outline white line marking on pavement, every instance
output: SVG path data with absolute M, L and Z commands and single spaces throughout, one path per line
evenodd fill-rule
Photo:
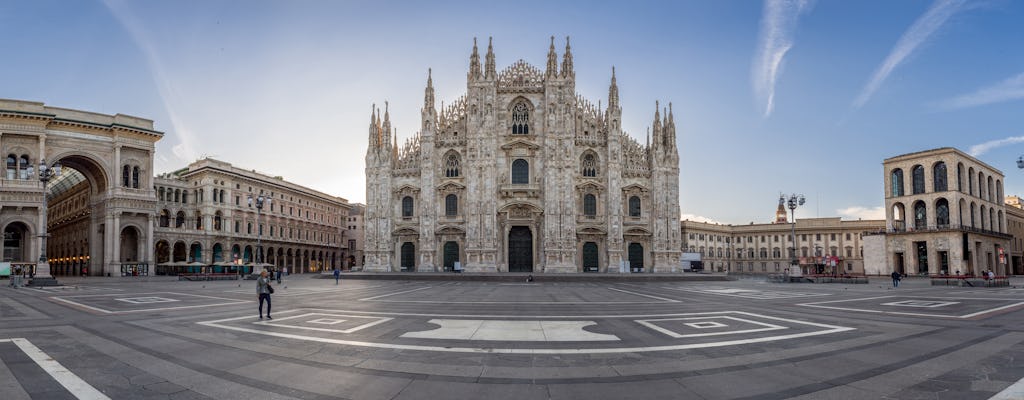
M 226 303 L 205 304 L 201 305 L 172 307 L 152 308 L 114 311 L 88 305 L 67 299 L 69 298 L 84 297 L 95 297 L 126 296 L 122 293 L 116 294 L 92 295 L 54 297 L 49 297 L 50 299 L 85 308 L 107 314 L 117 314 L 158 311 L 183 309 L 242 304 L 249 303 L 249 301 L 235 299 L 201 295 L 170 292 L 156 292 L 152 293 L 140 293 L 131 295 L 160 294 L 167 294 L 205 298 L 230 301 Z
M 879 310 L 872 309 L 830 306 L 826 306 L 822 304 L 873 300 L 900 297 L 908 297 L 918 299 L 963 300 L 994 300 L 983 298 L 949 297 L 904 296 L 879 296 L 865 298 L 838 300 L 819 302 L 798 304 L 801 306 L 848 311 L 882 314 L 901 315 L 946 318 L 966 319 L 1024 305 L 1024 302 L 1014 303 L 990 309 L 988 309 L 964 315 L 958 315 L 903 312 Z M 998 299 L 1001 300 L 1009 300 L 1007 299 Z
M 479 320 L 457 319 L 430 319 L 428 323 L 441 325 L 435 329 L 405 333 L 400 337 L 433 339 L 496 341 L 536 341 L 545 342 L 568 341 L 620 341 L 619 336 L 595 333 L 584 331 L 584 327 L 598 324 L 593 321 L 550 321 L 528 320 Z
M 1024 399 L 1024 377 L 1022 379 L 1011 385 L 1002 391 L 993 396 L 988 400 L 1015 400 Z
M 678 303 L 682 301 L 678 300 L 670 299 L 661 297 L 629 291 L 610 287 L 607 287 L 607 289 L 617 291 L 634 295 L 639 296 L 646 297 L 673 303 Z
M 0 339 L 0 342 L 12 342 L 18 347 L 46 372 L 78 399 L 85 400 L 109 400 L 111 399 L 90 385 L 56 361 L 26 339 L 22 338 L 13 338 L 9 339 Z
M 791 339 L 829 334 L 856 330 L 856 328 L 838 326 L 767 316 L 738 311 L 723 311 L 706 313 L 664 314 L 636 316 L 608 315 L 604 318 L 632 318 L 701 315 L 736 314 L 755 318 L 776 320 L 824 328 L 824 330 L 783 335 L 726 341 L 659 346 L 614 348 L 583 348 L 563 349 L 541 348 L 506 348 L 458 347 L 414 345 L 347 340 L 306 336 L 233 326 L 221 325 L 216 321 L 197 322 L 199 325 L 289 339 L 354 346 L 409 350 L 469 353 L 534 354 L 606 354 L 667 351 L 729 346 Z M 596 319 L 602 316 L 504 316 L 508 318 L 557 318 L 564 319 L 583 318 Z M 408 315 L 421 316 L 425 314 L 375 313 L 389 315 Z M 358 313 L 368 313 L 346 310 L 333 312 Z M 480 316 L 467 316 L 471 318 Z
M 369 301 L 384 297 L 413 292 L 428 289 L 432 287 L 430 286 L 423 287 L 409 290 L 408 290 L 391 293 L 372 297 L 359 299 L 359 301 Z
M 671 318 L 658 319 L 636 320 L 640 324 L 674 338 L 703 337 L 746 333 L 750 333 L 786 329 L 790 328 L 777 325 L 758 322 L 745 319 L 727 316 L 709 316 L 707 317 Z M 694 334 L 681 334 L 652 323 L 653 322 L 684 320 L 716 319 L 722 318 L 756 325 L 765 326 L 763 328 L 729 331 Z

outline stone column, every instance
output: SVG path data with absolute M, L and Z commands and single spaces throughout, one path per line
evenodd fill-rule
M 112 268 L 112 265 L 117 261 L 114 257 L 114 248 L 116 241 L 114 237 L 116 234 L 116 229 L 113 214 L 107 214 L 104 219 L 104 235 L 103 258 L 100 271 L 97 271 L 98 275 L 102 276 Z
M 123 180 L 121 160 L 121 144 L 115 144 L 114 149 L 114 172 L 113 176 L 115 177 L 114 182 L 118 183 L 114 185 L 111 185 L 110 189 L 121 186 L 123 184 Z
M 143 261 L 149 265 L 151 275 L 155 272 L 155 247 L 154 229 L 156 217 L 151 215 L 147 218 L 148 220 L 146 238 L 145 242 L 146 248 L 143 253 Z

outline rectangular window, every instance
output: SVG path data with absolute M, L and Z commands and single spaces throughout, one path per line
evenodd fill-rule
M 816 239 L 814 240 L 820 241 L 821 239 L 821 235 L 820 233 L 815 235 Z
M 761 265 L 761 270 L 762 272 L 766 272 L 767 270 L 767 264 L 766 262 L 762 262 Z
M 801 237 L 801 241 L 802 241 L 806 242 L 807 240 L 807 236 L 806 234 L 802 234 Z
M 832 241 L 836 240 L 836 236 L 833 232 L 831 235 L 830 233 L 830 240 L 832 240 Z
M 851 235 L 850 233 L 846 233 L 845 235 L 845 239 L 847 240 L 851 240 Z

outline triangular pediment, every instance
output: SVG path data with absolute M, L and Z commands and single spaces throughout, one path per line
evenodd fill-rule
M 459 190 L 463 190 L 467 187 L 455 181 L 445 181 L 435 188 L 440 191 Z
M 419 188 L 411 185 L 405 184 L 393 190 L 396 193 L 417 193 L 421 190 Z
M 596 180 L 590 180 L 588 179 L 576 185 L 576 189 L 579 191 L 584 191 L 591 190 L 598 191 L 602 191 L 606 188 L 603 184 Z
M 648 229 L 641 227 L 630 227 L 623 233 L 626 235 L 651 235 L 651 233 Z
M 648 188 L 639 184 L 631 184 L 622 188 L 623 191 L 633 191 L 648 192 L 649 190 Z
M 446 225 L 438 228 L 435 232 L 435 234 L 440 235 L 465 235 L 465 231 L 462 227 L 458 226 L 450 225 Z
M 521 139 L 516 139 L 501 146 L 502 150 L 507 150 L 518 149 L 523 148 L 531 150 L 536 150 L 540 149 L 540 146 L 534 143 Z
M 419 233 L 417 230 L 403 227 L 404 228 L 400 228 L 396 229 L 392 232 L 392 236 L 401 236 L 418 235 Z

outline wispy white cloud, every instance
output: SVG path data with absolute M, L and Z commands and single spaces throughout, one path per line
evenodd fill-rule
M 853 220 L 854 219 L 877 220 L 885 219 L 885 210 L 883 206 L 873 207 L 855 206 L 851 206 L 846 208 L 836 210 L 837 214 L 843 219 Z
M 758 49 L 754 59 L 752 70 L 752 82 L 755 95 L 759 105 L 764 104 L 764 117 L 770 116 L 774 107 L 776 82 L 781 71 L 785 55 L 793 45 L 793 37 L 798 17 L 812 7 L 812 0 L 765 0 L 758 43 Z
M 1002 139 L 994 140 L 974 145 L 969 148 L 968 153 L 972 156 L 977 157 L 993 149 L 1009 145 L 1020 143 L 1024 143 L 1024 136 L 1017 136 L 1013 137 L 1009 137 Z
M 721 222 L 710 218 L 698 215 L 692 214 L 681 214 L 680 218 L 683 220 L 706 223 L 717 224 L 721 224 Z
M 165 71 L 158 51 L 142 22 L 130 12 L 126 8 L 122 2 L 117 0 L 104 0 L 104 4 L 118 22 L 122 25 L 145 56 L 147 65 L 151 72 L 162 102 L 170 120 L 173 132 L 179 139 L 179 143 L 172 147 L 172 151 L 179 161 L 192 161 L 198 158 L 198 151 L 196 151 L 196 136 L 186 125 L 177 111 L 176 105 L 182 102 L 181 98 Z
M 947 109 L 955 109 L 979 106 L 988 104 L 1015 100 L 1024 99 L 1024 72 L 996 84 L 982 88 L 972 93 L 959 96 L 939 103 L 939 107 Z
M 873 75 L 853 104 L 856 109 L 863 106 L 893 71 L 945 24 L 949 19 L 963 8 L 966 0 L 936 0 L 928 10 L 920 17 L 914 23 L 900 38 L 889 54 Z

